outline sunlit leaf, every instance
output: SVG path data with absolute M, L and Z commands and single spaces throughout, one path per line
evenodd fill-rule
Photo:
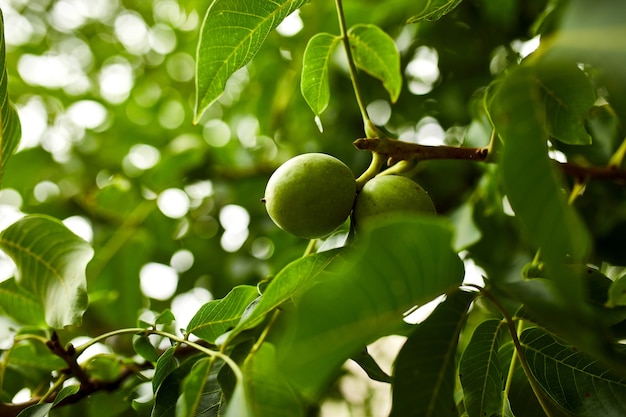
M 459 369 L 460 380 L 463 390 L 465 407 L 469 417 L 475 417 L 501 415 L 503 398 L 502 393 L 504 388 L 503 377 L 498 355 L 499 346 L 498 335 L 503 321 L 496 319 L 490 319 L 483 322 L 475 329 L 471 339 L 460 360 Z
M 413 3 L 417 3 L 416 7 L 420 9 L 420 11 L 409 19 L 408 18 L 408 23 L 416 23 L 425 20 L 436 20 L 440 18 L 451 11 L 460 4 L 462 0 L 419 0 Z
M 413 306 L 425 303 L 439 295 L 453 290 L 460 284 L 463 276 L 463 264 L 451 247 L 452 233 L 448 224 L 437 219 L 417 218 L 398 218 L 394 223 L 382 224 L 370 234 L 361 235 L 357 244 L 341 260 L 320 276 L 316 285 L 312 286 L 297 304 L 294 312 L 287 317 L 288 327 L 293 330 L 276 343 L 280 366 L 295 386 L 307 397 L 316 397 L 324 384 L 338 369 L 342 363 L 364 346 L 382 336 L 396 332 L 404 325 L 403 314 Z
M 352 27 L 348 32 L 351 47 L 356 65 L 360 68 L 374 77 L 382 81 L 385 88 L 389 94 L 392 102 L 396 102 L 400 94 L 402 85 L 402 76 L 400 68 L 400 55 L 392 38 L 380 28 L 374 25 L 359 24 Z
M 74 234 L 56 219 L 42 215 L 32 215 L 21 219 L 0 233 L 0 248 L 13 259 L 17 267 L 16 282 L 38 298 L 44 306 L 46 321 L 52 328 L 61 328 L 65 326 L 79 324 L 88 304 L 86 286 L 85 268 L 93 255 L 93 250 L 88 243 Z
M 249 403 L 255 417 L 297 417 L 305 415 L 303 405 L 294 391 L 277 368 L 274 346 L 266 342 L 248 356 L 242 368 Z
M 328 104 L 330 97 L 330 90 L 328 77 L 329 63 L 336 45 L 340 40 L 340 38 L 327 33 L 318 33 L 309 40 L 304 53 L 301 77 L 301 90 L 302 94 L 310 108 L 316 115 L 320 115 L 324 111 Z
M 252 327 L 259 323 L 267 314 L 280 305 L 298 295 L 301 294 L 312 285 L 315 278 L 319 274 L 339 255 L 341 249 L 336 249 L 306 256 L 295 261 L 289 264 L 274 277 L 266 289 L 259 301 L 250 313 L 246 315 L 228 335 L 228 340 L 232 340 L 239 332 Z
M 309 0 L 273 0 L 252 2 L 247 0 L 213 0 L 206 14 L 201 29 L 197 52 L 195 121 L 198 122 L 204 111 L 220 97 L 228 79 L 233 73 L 251 61 L 264 42 L 269 33 L 277 27 L 286 17 Z
M 616 417 L 626 415 L 626 378 L 617 376 L 609 369 L 604 367 L 592 357 L 572 346 L 563 343 L 539 328 L 528 328 L 521 334 L 520 339 L 529 367 L 534 377 L 541 386 L 556 403 L 578 416 L 585 417 L 598 417 L 598 410 L 602 410 L 602 415 L 608 417 Z
M 393 398 L 391 417 L 409 416 L 430 417 L 458 417 L 454 396 L 456 381 L 456 359 L 458 338 L 466 319 L 466 313 L 476 294 L 460 291 L 456 291 L 451 294 L 434 310 L 432 314 L 411 333 L 396 358 L 394 365 Z
M 17 321 L 24 324 L 37 325 L 45 325 L 45 318 L 42 303 L 33 294 L 16 284 L 14 277 L 0 283 L 0 309 L 3 313 Z
M 1 144 L 0 149 L 0 182 L 5 171 L 5 167 L 8 160 L 17 148 L 21 137 L 21 124 L 16 109 L 9 99 L 7 87 L 8 81 L 6 66 L 6 56 L 4 32 L 4 17 L 0 9 L 0 140 Z
M 202 306 L 188 324 L 187 328 L 187 332 L 195 335 L 210 343 L 215 343 L 216 339 L 228 330 L 236 325 L 241 318 L 247 306 L 259 295 L 256 287 L 252 286 L 237 286 L 230 291 L 223 299 L 210 301 Z

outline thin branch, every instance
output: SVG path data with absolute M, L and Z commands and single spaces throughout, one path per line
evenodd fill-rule
M 459 147 L 442 145 L 434 146 L 424 145 L 385 138 L 360 138 L 353 142 L 354 146 L 359 149 L 378 153 L 386 156 L 390 165 L 402 160 L 416 160 L 420 161 L 441 159 L 456 160 L 467 160 L 481 162 L 491 162 L 489 147 Z M 581 165 L 569 162 L 555 162 L 564 173 L 573 177 L 580 181 L 587 179 L 600 180 L 626 181 L 626 170 L 613 165 L 603 166 Z

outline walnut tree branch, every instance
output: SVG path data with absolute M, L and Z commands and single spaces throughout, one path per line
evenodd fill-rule
M 354 146 L 361 150 L 366 150 L 386 156 L 390 165 L 402 160 L 416 160 L 421 161 L 425 160 L 446 159 L 467 160 L 481 162 L 490 162 L 489 147 L 480 147 L 476 148 L 448 146 L 444 145 L 431 146 L 411 143 L 393 139 L 381 138 L 361 138 L 353 142 Z M 569 162 L 555 162 L 563 172 L 579 179 L 612 180 L 626 182 L 626 170 L 612 165 L 604 166 L 595 166 L 581 165 Z

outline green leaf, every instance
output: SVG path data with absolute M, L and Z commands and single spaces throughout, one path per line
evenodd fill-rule
M 366 346 L 361 351 L 354 355 L 350 358 L 362 368 L 366 373 L 370 379 L 381 382 L 388 383 L 392 383 L 392 378 L 380 367 L 376 361 L 369 353 Z
M 54 406 L 58 404 L 66 398 L 75 394 L 79 392 L 80 390 L 80 385 L 78 384 L 72 384 L 74 385 L 69 385 L 62 388 L 60 392 L 56 396 L 52 405 Z
M 196 69 L 196 89 L 195 122 L 198 122 L 204 111 L 220 97 L 224 90 L 228 78 L 236 71 L 251 61 L 264 42 L 267 36 L 290 14 L 309 0 L 281 0 L 259 1 L 252 2 L 247 0 L 213 0 L 205 16 L 200 32 L 200 37 L 197 50 Z
M 14 260 L 18 270 L 16 280 L 17 284 L 34 294 L 44 306 L 46 321 L 50 327 L 59 328 L 70 325 L 79 325 L 88 304 L 85 271 L 86 266 L 93 256 L 93 250 L 88 243 L 74 234 L 58 220 L 44 215 L 30 215 L 19 220 L 0 233 L 0 248 Z
M 585 127 L 585 121 L 596 99 L 594 90 L 589 80 L 585 75 L 574 63 L 568 64 L 553 63 L 543 59 L 536 67 L 536 77 L 537 88 L 541 93 L 545 108 L 545 114 L 548 134 L 564 143 L 575 145 L 590 145 L 592 140 Z
M 458 417 L 454 396 L 456 380 L 456 356 L 459 335 L 466 320 L 467 311 L 476 294 L 458 290 L 449 295 L 410 335 L 396 358 L 394 366 L 393 395 L 392 408 L 390 417 L 410 416 L 431 417 Z
M 609 299 L 607 303 L 608 307 L 621 306 L 626 306 L 626 273 L 617 279 L 612 284 L 609 289 Z
M 238 381 L 236 385 L 232 396 L 227 406 L 226 412 L 223 417 L 256 417 L 251 407 L 248 397 L 246 393 L 246 387 L 243 381 Z
M 360 24 L 352 27 L 348 32 L 349 39 L 353 54 L 353 57 L 357 66 L 372 76 L 382 81 L 385 88 L 389 94 L 391 101 L 395 103 L 400 95 L 402 84 L 402 76 L 400 66 L 400 55 L 396 47 L 394 40 L 378 26 L 369 24 Z
M 459 366 L 460 379 L 463 390 L 465 407 L 469 417 L 496 416 L 502 415 L 503 405 L 502 393 L 504 388 L 503 377 L 498 356 L 499 347 L 498 336 L 502 323 L 500 319 L 490 319 L 483 322 L 475 329 L 471 339 L 461 358 Z
M 34 342 L 28 343 L 21 343 L 12 347 L 5 359 L 7 362 L 8 366 L 21 371 L 29 369 L 34 369 L 46 372 L 51 372 L 65 367 L 66 363 L 61 358 L 54 354 L 46 347 L 42 344 Z
M 274 346 L 269 343 L 265 342 L 254 352 L 247 357 L 242 368 L 248 401 L 254 417 L 301 417 L 305 415 L 303 406 L 296 393 L 278 370 L 276 363 L 276 355 Z
M 185 360 L 178 368 L 167 374 L 159 385 L 155 398 L 154 406 L 150 417 L 176 417 L 177 404 L 183 385 L 185 379 L 190 373 L 194 365 L 204 355 L 195 355 Z
M 136 337 L 133 341 L 133 347 L 136 353 L 145 359 L 151 362 L 157 362 L 159 358 L 158 352 L 154 346 L 146 335 L 141 335 Z
M 451 11 L 460 4 L 462 0 L 417 0 L 417 5 L 421 10 L 415 15 L 408 19 L 408 23 L 415 23 L 426 20 L 437 20 Z
M 316 115 L 320 115 L 328 105 L 330 97 L 330 92 L 328 76 L 329 67 L 329 63 L 336 45 L 340 40 L 340 38 L 327 33 L 318 33 L 310 39 L 306 47 L 303 58 L 303 67 L 301 75 L 301 92 L 305 100 L 311 109 Z
M 161 355 L 157 361 L 155 368 L 155 372 L 152 381 L 153 392 L 157 392 L 159 390 L 161 385 L 167 376 L 171 373 L 178 368 L 178 362 L 174 355 L 176 349 L 175 346 L 171 346 Z
M 20 412 L 16 417 L 47 417 L 52 407 L 51 402 L 46 404 L 36 404 L 28 407 Z
M 590 251 L 590 239 L 589 234 L 580 218 L 568 203 L 563 191 L 562 179 L 556 171 L 555 164 L 548 156 L 547 135 L 542 104 L 542 93 L 536 84 L 536 73 L 533 67 L 522 66 L 512 72 L 502 81 L 496 85 L 494 94 L 490 95 L 488 104 L 491 117 L 498 134 L 504 142 L 501 167 L 508 199 L 525 230 L 527 236 L 539 248 L 549 276 L 557 282 L 565 298 L 573 305 L 584 305 L 583 289 L 580 280 L 571 280 L 571 274 L 562 273 L 561 268 L 565 261 L 572 262 L 583 261 Z
M 256 305 L 249 314 L 245 315 L 233 330 L 229 333 L 227 341 L 229 341 L 242 331 L 255 326 L 270 312 L 285 302 L 290 300 L 302 293 L 312 285 L 315 279 L 339 254 L 342 249 L 335 249 L 306 256 L 290 263 L 284 268 L 272 279 Z
M 185 416 L 205 417 L 222 416 L 221 411 L 224 405 L 223 401 L 224 397 L 217 380 L 217 376 L 224 363 L 222 362 L 215 363 L 215 360 L 211 358 L 204 358 L 197 361 L 193 366 L 192 371 L 184 378 L 182 392 L 178 402 L 176 416 L 187 417 Z
M 276 343 L 280 366 L 292 382 L 306 397 L 313 398 L 317 396 L 324 385 L 340 367 L 342 363 L 364 346 L 382 336 L 394 333 L 404 326 L 403 314 L 413 306 L 425 303 L 439 295 L 455 289 L 461 282 L 463 275 L 463 264 L 451 247 L 452 234 L 448 223 L 435 219 L 417 218 L 397 218 L 395 222 L 382 224 L 368 234 L 363 234 L 342 260 L 320 276 L 316 283 L 296 304 L 295 311 L 286 314 L 286 328 L 291 329 Z
M 4 17 L 0 9 L 0 144 L 0 182 L 3 176 L 7 162 L 18 146 L 21 138 L 21 124 L 16 110 L 14 106 L 10 101 L 8 97 L 8 79 L 6 67 L 6 54 L 4 32 Z
M 573 306 L 563 299 L 553 280 L 536 278 L 505 284 L 499 289 L 510 297 L 523 303 L 522 308 L 517 312 L 517 316 L 533 323 L 538 324 L 571 343 L 575 344 L 604 362 L 612 364 L 617 371 L 626 372 L 626 368 L 623 357 L 615 350 L 608 337 L 609 331 L 608 326 L 601 322 L 600 317 L 584 308 Z M 573 282 L 579 278 L 573 278 Z
M 13 277 L 0 283 L 0 308 L 3 313 L 20 323 L 39 326 L 45 326 L 45 320 L 44 311 L 41 303 L 37 297 L 23 288 L 17 285 Z
M 204 304 L 190 321 L 187 327 L 187 332 L 193 334 L 210 343 L 214 344 L 218 337 L 237 324 L 241 318 L 246 308 L 254 299 L 258 297 L 258 290 L 255 286 L 242 285 L 233 288 L 223 299 L 210 301 Z
M 602 366 L 592 357 L 573 346 L 565 344 L 539 328 L 528 328 L 520 336 L 520 340 L 527 362 L 534 377 L 544 390 L 556 403 L 577 416 L 584 417 L 597 417 L 600 409 L 602 415 L 608 417 L 617 417 L 626 415 L 626 378 L 615 375 L 612 370 Z
M 560 24 L 559 30 L 544 41 L 549 48 L 543 53 L 557 59 L 592 65 L 600 83 L 608 90 L 608 100 L 623 122 L 626 118 L 626 76 L 623 70 L 626 59 L 626 25 L 623 17 L 626 12 L 626 3 L 607 1 L 599 2 L 592 0 L 581 0 L 573 2 L 568 2 L 563 15 L 559 20 Z
M 160 325 L 158 324 L 167 325 L 165 326 L 170 325 L 175 321 L 175 317 L 173 313 L 170 309 L 167 309 L 156 316 L 155 321 L 155 325 Z

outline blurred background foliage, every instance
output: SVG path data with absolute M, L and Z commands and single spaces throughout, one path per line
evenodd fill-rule
M 333 154 L 347 163 L 357 176 L 369 165 L 369 154 L 354 149 L 352 141 L 365 135 L 350 81 L 339 50 L 331 70 L 331 102 L 317 124 L 298 89 L 303 51 L 309 38 L 319 32 L 339 33 L 334 2 L 312 1 L 273 32 L 252 63 L 230 78 L 225 95 L 193 126 L 195 52 L 200 24 L 210 2 L 162 0 L 0 0 L 5 22 L 10 97 L 17 104 L 24 129 L 20 150 L 9 162 L 0 198 L 5 221 L 21 213 L 43 212 L 58 217 L 93 243 L 96 254 L 87 271 L 91 303 L 82 330 L 94 335 L 116 328 L 133 326 L 139 314 L 172 308 L 182 326 L 204 301 L 224 296 L 235 284 L 259 282 L 302 254 L 307 243 L 277 229 L 268 218 L 260 201 L 267 178 L 280 163 L 298 153 L 317 151 Z M 404 140 L 428 144 L 486 146 L 490 138 L 490 127 L 482 107 L 482 92 L 492 79 L 536 48 L 538 34 L 549 32 L 560 11 L 545 0 L 467 0 L 439 21 L 405 25 L 412 12 L 406 0 L 344 2 L 347 24 L 375 23 L 393 37 L 400 51 L 405 82 L 398 103 L 390 104 L 381 83 L 362 73 L 359 80 L 373 121 Z M 459 233 L 474 260 L 489 274 L 506 274 L 517 257 L 526 263 L 525 245 L 513 217 L 508 214 L 495 167 L 459 161 L 426 162 L 416 178 L 430 192 L 440 214 L 450 215 L 463 230 Z

